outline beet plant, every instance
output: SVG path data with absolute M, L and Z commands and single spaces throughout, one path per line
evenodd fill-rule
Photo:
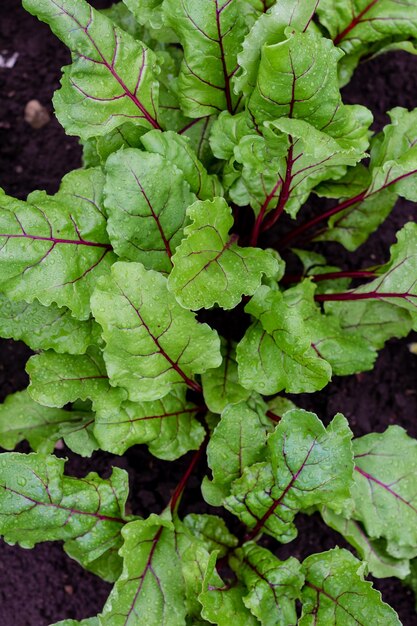
M 0 195 L 0 335 L 22 340 L 37 353 L 28 360 L 29 388 L 9 396 L 0 408 L 0 462 L 0 533 L 8 543 L 30 548 L 40 541 L 61 540 L 68 555 L 115 586 L 100 615 L 79 622 L 91 626 L 273 625 L 396 625 L 400 619 L 364 576 L 397 577 L 414 585 L 417 571 L 417 442 L 398 426 L 355 439 L 344 415 L 337 414 L 327 428 L 315 414 L 300 409 L 285 395 L 321 391 L 332 378 L 371 370 L 385 341 L 417 329 L 417 225 L 409 222 L 400 230 L 384 265 L 350 271 L 330 264 L 310 243 L 336 241 L 350 251 L 358 249 L 388 216 L 398 197 L 417 202 L 417 112 L 396 108 L 389 112 L 391 121 L 379 135 L 371 132 L 372 115 L 364 106 L 343 104 L 340 92 L 360 61 L 396 48 L 416 53 L 417 6 L 413 0 L 130 0 L 100 13 L 83 0 L 23 0 L 23 7 L 47 23 L 74 55 L 54 99 L 55 113 L 68 134 L 78 136 L 84 148 L 84 168 L 67 174 L 54 197 L 37 190 L 24 202 Z M 134 444 L 145 444 L 157 459 L 173 461 L 191 451 L 189 466 L 165 508 L 144 519 L 127 513 L 128 476 L 117 467 L 107 480 L 92 472 L 81 480 L 64 474 L 65 460 L 52 454 L 61 439 L 74 452 L 87 457 L 98 449 L 121 455 Z M 283 561 L 273 551 L 297 537 L 296 514 L 316 512 L 352 546 Z M 206 462 L 201 513 L 181 515 L 180 500 L 192 473 Z M 297 219 L 311 194 L 319 198 L 315 214 Z M 12 452 L 25 439 L 33 453 Z M 229 511 L 224 520 L 210 505 Z

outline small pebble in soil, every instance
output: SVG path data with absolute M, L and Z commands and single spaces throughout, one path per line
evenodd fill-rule
M 31 100 L 26 104 L 24 116 L 25 121 L 29 124 L 35 129 L 40 129 L 50 122 L 50 115 L 46 109 L 39 101 L 34 99 L 35 100 Z

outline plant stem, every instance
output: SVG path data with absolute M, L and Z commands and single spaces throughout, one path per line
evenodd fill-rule
M 306 231 L 323 221 L 338 213 L 363 200 L 365 197 L 367 189 L 356 196 L 345 201 L 339 204 L 335 207 L 317 216 L 292 230 L 278 242 L 279 249 L 286 248 L 290 242 L 297 239 Z
M 395 292 L 384 292 L 370 291 L 372 292 L 363 293 L 347 292 L 328 294 L 319 294 L 314 297 L 317 302 L 336 301 L 351 301 L 373 299 L 379 300 L 386 298 L 399 298 L 403 299 L 412 298 L 417 298 L 417 295 L 412 294 L 405 292 L 401 293 Z
M 288 284 L 301 282 L 305 278 L 311 278 L 314 282 L 318 282 L 326 280 L 334 280 L 344 278 L 375 278 L 378 276 L 375 272 L 364 270 L 358 270 L 354 271 L 345 271 L 329 272 L 320 274 L 306 275 L 288 275 L 284 276 L 281 282 L 284 284 Z
M 204 440 L 200 447 L 194 454 L 189 465 L 186 470 L 180 481 L 175 489 L 173 494 L 171 498 L 169 506 L 172 514 L 176 513 L 182 496 L 189 479 L 191 476 L 199 461 L 201 456 L 207 445 L 208 441 L 208 434 Z

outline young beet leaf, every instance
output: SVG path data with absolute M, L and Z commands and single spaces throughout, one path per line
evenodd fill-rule
M 111 20 L 94 9 L 85 0 L 23 0 L 24 7 L 50 25 L 52 30 L 73 51 L 75 62 L 65 68 L 61 89 L 56 93 L 54 102 L 58 118 L 68 133 L 79 136 L 84 139 L 104 134 L 128 121 L 147 128 L 160 128 L 157 120 L 158 84 L 156 80 L 156 60 L 152 51 L 113 24 Z

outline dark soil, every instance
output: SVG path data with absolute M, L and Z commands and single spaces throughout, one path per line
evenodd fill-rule
M 20 53 L 15 68 L 0 70 L 0 185 L 11 195 L 22 198 L 35 189 L 45 189 L 51 193 L 55 192 L 63 175 L 80 165 L 80 150 L 77 140 L 66 136 L 55 119 L 39 131 L 32 129 L 24 120 L 24 107 L 29 100 L 38 99 L 52 113 L 51 100 L 53 92 L 59 85 L 60 67 L 69 62 L 69 54 L 44 25 L 22 10 L 20 0 L 2 0 L 0 12 L 0 54 Z M 0 543 L 0 626 L 44 626 L 63 618 L 83 618 L 100 612 L 111 586 L 83 570 L 67 557 L 58 543 L 42 544 L 30 551 Z M 326 422 L 339 410 L 346 415 L 356 435 L 383 430 L 392 423 L 405 427 L 411 436 L 417 437 L 417 358 L 408 351 L 408 340 L 391 341 L 381 353 L 374 371 L 354 377 L 337 379 L 322 392 L 297 398 L 298 404 L 316 411 Z M 67 473 L 80 476 L 93 469 L 106 477 L 114 464 L 124 468 L 129 472 L 131 484 L 131 507 L 134 513 L 146 516 L 151 512 L 158 512 L 164 507 L 187 464 L 187 458 L 168 464 L 155 459 L 142 446 L 135 446 L 122 458 L 99 452 L 86 461 L 68 453 Z M 344 92 L 345 102 L 366 104 L 375 114 L 375 128 L 380 129 L 387 119 L 385 112 L 395 106 L 414 108 L 417 104 L 417 58 L 401 53 L 394 53 L 364 64 Z M 396 231 L 407 221 L 417 219 L 417 208 L 409 203 L 400 202 L 383 227 L 354 255 L 349 255 L 338 245 L 329 246 L 334 262 L 344 267 L 358 268 L 385 261 Z M 299 538 L 291 544 L 278 549 L 277 553 L 283 557 L 290 554 L 303 558 L 309 554 L 344 544 L 340 536 L 328 529 L 317 516 L 299 516 L 297 524 L 300 531 Z M 23 367 L 31 352 L 22 344 L 0 340 L 0 402 L 10 393 L 24 388 L 28 381 Z M 404 625 L 411 626 L 417 623 L 412 594 L 395 579 L 374 581 L 385 600 L 397 610 Z M 191 480 L 182 505 L 182 511 L 202 511 L 198 477 Z M 102 7 L 112 4 L 107 0 L 91 2 Z

